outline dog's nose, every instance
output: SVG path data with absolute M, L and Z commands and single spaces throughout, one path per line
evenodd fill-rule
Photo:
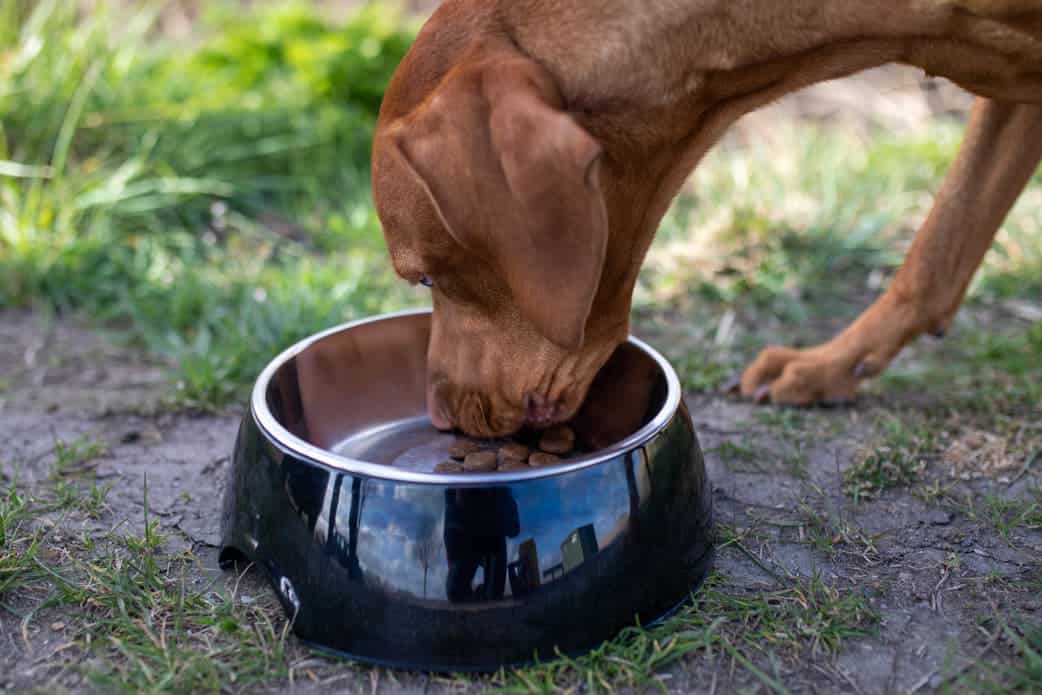
M 560 416 L 562 410 L 561 403 L 554 401 L 550 401 L 541 395 L 529 393 L 525 397 L 525 423 L 530 426 L 545 427 L 556 423 Z
M 448 416 L 446 407 L 444 403 L 444 396 L 445 386 L 443 382 L 438 381 L 434 381 L 427 384 L 426 397 L 429 416 L 434 427 L 443 431 L 452 430 L 454 426 L 451 420 Z

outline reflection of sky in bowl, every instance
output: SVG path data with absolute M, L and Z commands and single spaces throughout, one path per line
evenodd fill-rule
M 408 592 L 426 585 L 426 598 L 445 599 L 448 569 L 444 544 L 445 526 L 445 487 L 439 486 L 391 484 L 377 480 L 366 480 L 359 487 L 357 560 L 363 575 L 378 576 L 393 584 L 386 588 Z M 619 459 L 584 470 L 580 473 L 515 483 L 504 487 L 510 490 L 518 508 L 521 534 L 506 540 L 507 562 L 518 561 L 520 545 L 531 538 L 537 543 L 540 574 L 562 562 L 561 544 L 579 527 L 592 524 L 600 547 L 605 547 L 624 527 L 630 511 L 630 497 L 624 460 Z M 338 507 L 334 520 L 334 543 L 340 546 L 340 556 L 347 553 L 353 494 L 350 476 L 334 476 L 328 486 L 315 531 L 318 541 L 326 544 L 329 532 L 329 511 L 339 479 Z M 642 497 L 648 492 L 645 467 L 637 466 L 635 495 Z M 474 581 L 481 582 L 480 571 Z

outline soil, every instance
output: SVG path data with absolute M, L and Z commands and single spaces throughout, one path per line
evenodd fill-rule
M 777 573 L 811 577 L 863 591 L 883 619 L 875 635 L 848 641 L 837 656 L 806 656 L 773 666 L 791 691 L 887 693 L 932 690 L 979 658 L 1001 658 L 977 625 L 991 616 L 1038 616 L 1042 606 L 1037 587 L 1042 577 L 1042 532 L 1014 528 L 1008 538 L 965 515 L 919 499 L 906 489 L 892 490 L 874 501 L 855 504 L 841 492 L 841 475 L 869 435 L 863 408 L 813 412 L 806 417 L 811 431 L 782 436 L 762 426 L 757 407 L 713 395 L 688 398 L 715 488 L 718 522 L 741 536 L 749 555 L 729 546 L 720 553 L 716 568 L 726 579 L 726 592 L 755 593 L 779 588 Z M 204 415 L 169 412 L 162 399 L 168 388 L 158 367 L 106 344 L 101 338 L 66 319 L 47 323 L 29 313 L 0 313 L 0 379 L 7 385 L 0 402 L 0 435 L 5 443 L 0 476 L 17 479 L 25 490 L 46 485 L 56 440 L 71 441 L 84 436 L 106 443 L 107 452 L 93 463 L 97 478 L 111 486 L 107 510 L 98 521 L 76 518 L 67 533 L 103 535 L 117 523 L 135 534 L 143 531 L 143 491 L 147 475 L 149 506 L 167 537 L 165 553 L 191 549 L 199 560 L 192 579 L 199 584 L 232 579 L 216 568 L 219 502 L 238 421 L 238 414 Z M 85 657 L 78 646 L 69 646 L 55 625 L 75 623 L 75 608 L 46 610 L 23 631 L 15 616 L 0 610 L 0 691 L 20 692 L 31 687 L 83 689 L 78 670 L 68 668 Z M 418 692 L 450 686 L 428 675 L 395 673 L 334 662 L 310 653 L 291 639 L 296 677 L 294 692 L 333 692 L 347 687 L 385 692 Z M 695 692 L 716 683 L 721 692 L 756 683 L 721 658 L 691 657 L 661 674 L 670 692 Z M 798 538 L 807 522 L 806 503 L 836 528 L 856 527 L 873 540 L 864 546 L 841 539 L 825 552 Z M 989 490 L 1014 500 L 1042 482 L 1030 469 L 1006 484 L 989 478 L 953 482 L 971 492 Z M 729 441 L 765 453 L 752 461 L 737 461 L 721 454 Z M 806 463 L 798 473 L 784 463 L 795 442 L 801 443 Z M 242 590 L 257 597 L 271 593 L 252 573 Z M 952 479 L 948 464 L 938 460 L 926 473 L 946 482 Z

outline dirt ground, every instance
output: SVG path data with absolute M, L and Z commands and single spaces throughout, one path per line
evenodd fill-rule
M 893 488 L 875 498 L 854 503 L 843 490 L 843 475 L 873 441 L 873 418 L 892 404 L 869 395 L 852 408 L 798 412 L 753 407 L 719 394 L 688 398 L 714 485 L 718 521 L 728 541 L 715 564 L 725 592 L 742 597 L 782 589 L 790 579 L 818 576 L 826 583 L 863 596 L 880 619 L 870 635 L 847 639 L 837 654 L 811 650 L 757 666 L 793 692 L 911 693 L 941 691 L 984 663 L 1008 661 L 1013 655 L 995 619 L 1042 621 L 1042 532 L 1032 526 L 996 524 L 950 501 L 975 497 L 1028 504 L 1042 483 L 1042 450 L 1016 469 L 964 480 L 952 466 L 963 461 L 956 443 L 928 460 L 917 485 Z M 163 399 L 168 390 L 161 367 L 111 345 L 76 322 L 26 313 L 0 313 L 0 482 L 33 492 L 53 484 L 56 442 L 91 441 L 104 449 L 83 472 L 86 480 L 111 488 L 98 513 L 53 512 L 35 522 L 52 529 L 51 542 L 144 531 L 146 477 L 148 507 L 166 538 L 162 551 L 194 557 L 188 579 L 195 587 L 225 587 L 236 578 L 216 568 L 220 496 L 240 414 L 195 415 L 170 409 Z M 0 609 L 0 692 L 85 690 L 84 667 L 93 658 L 73 632 L 81 611 L 76 607 L 44 609 L 25 622 L 22 617 L 44 597 L 30 589 L 16 591 Z M 824 88 L 819 99 L 804 93 L 746 121 L 760 127 L 774 118 L 850 116 L 858 127 L 914 128 L 920 119 L 965 109 L 967 98 L 946 87 L 922 89 L 918 83 L 889 91 L 872 89 L 871 80 L 909 79 L 909 72 L 871 73 L 860 92 Z M 309 652 L 290 638 L 290 677 L 271 688 L 293 692 L 425 692 L 463 689 L 477 682 L 387 671 L 336 662 Z M 660 672 L 660 683 L 670 692 L 728 692 L 765 687 L 732 659 L 720 653 L 687 657 Z M 271 604 L 271 591 L 251 573 L 239 587 L 240 598 Z M 862 117 L 848 107 L 858 96 L 888 102 Z
M 716 567 L 726 581 L 726 591 L 741 594 L 778 590 L 788 577 L 819 575 L 825 582 L 861 591 L 882 619 L 874 635 L 849 641 L 836 657 L 820 654 L 772 665 L 791 692 L 931 692 L 982 659 L 1001 658 L 994 633 L 982 621 L 997 615 L 1041 618 L 1042 532 L 1013 529 L 1006 539 L 985 524 L 898 488 L 876 500 L 855 505 L 841 490 L 841 474 L 867 439 L 866 414 L 861 408 L 805 413 L 782 434 L 764 425 L 763 410 L 719 396 L 689 398 L 714 485 L 718 523 L 742 541 L 721 550 Z M 114 348 L 70 321 L 43 322 L 36 315 L 8 313 L 0 316 L 0 376 L 6 385 L 0 412 L 0 436 L 6 442 L 0 474 L 29 489 L 47 485 L 55 460 L 55 442 L 84 438 L 103 443 L 107 451 L 93 462 L 93 476 L 111 488 L 104 513 L 95 521 L 75 512 L 62 519 L 56 534 L 106 536 L 115 526 L 140 535 L 143 524 L 143 492 L 147 474 L 149 506 L 166 538 L 164 553 L 191 551 L 197 560 L 190 578 L 197 585 L 232 582 L 234 577 L 216 569 L 219 499 L 237 425 L 237 415 L 168 414 L 161 398 L 165 385 L 159 369 Z M 77 608 L 44 610 L 24 628 L 10 610 L 0 613 L 0 692 L 22 692 L 31 688 L 79 690 L 84 684 L 78 666 L 85 654 L 63 631 L 77 621 Z M 346 665 L 309 654 L 291 640 L 294 680 L 290 692 L 413 692 L 461 688 L 461 682 Z M 726 692 L 750 682 L 746 673 L 730 671 L 726 659 L 688 658 L 660 675 L 669 692 Z M 972 494 L 990 490 L 1010 499 L 1023 498 L 1042 483 L 1036 470 L 1015 471 L 1005 483 L 992 480 L 953 481 Z M 248 577 L 240 591 L 259 600 L 271 600 L 267 587 Z M 926 474 L 946 484 L 952 483 L 945 461 L 935 461 Z M 817 526 L 833 536 L 818 549 L 805 538 Z M 733 454 L 727 443 L 764 453 L 753 461 Z M 795 446 L 805 462 L 798 472 L 785 462 Z M 14 609 L 30 606 L 37 596 L 16 594 Z

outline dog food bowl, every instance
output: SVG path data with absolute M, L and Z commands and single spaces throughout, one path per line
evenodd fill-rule
M 346 324 L 303 341 L 278 356 L 260 375 L 238 435 L 223 511 L 222 567 L 249 561 L 266 572 L 298 636 L 311 645 L 372 663 L 439 672 L 492 670 L 589 650 L 627 626 L 655 622 L 686 600 L 705 575 L 712 557 L 710 491 L 700 450 L 675 372 L 657 352 L 634 338 L 619 348 L 595 380 L 585 406 L 571 424 L 589 452 L 551 468 L 487 474 L 438 474 L 426 472 L 455 438 L 434 429 L 425 415 L 425 375 L 431 313 L 422 310 Z

